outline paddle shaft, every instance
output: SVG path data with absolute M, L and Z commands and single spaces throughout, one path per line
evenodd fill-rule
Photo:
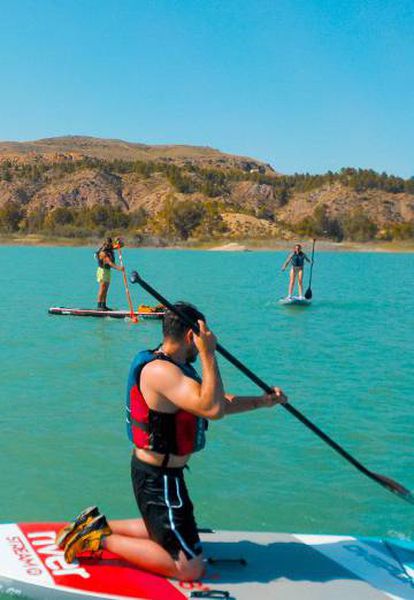
M 118 250 L 118 255 L 120 264 L 123 268 L 122 272 L 125 289 L 126 295 L 130 310 L 130 315 L 133 322 L 137 324 L 138 320 L 135 314 L 130 293 L 129 289 L 128 282 L 124 266 L 122 254 L 120 246 L 116 249 Z
M 314 253 L 316 240 L 314 238 L 313 240 L 312 252 L 311 259 L 311 263 L 310 270 L 309 283 L 308 288 L 311 288 L 312 278 L 313 271 L 314 257 Z
M 414 503 L 414 498 L 410 492 L 403 486 L 370 470 L 348 452 L 298 410 L 289 403 L 281 404 L 287 411 L 313 432 L 346 460 L 362 473 L 390 491 L 398 495 L 409 502 Z M 134 271 L 134 279 L 133 283 L 137 283 L 151 295 L 171 311 L 175 313 L 184 322 L 197 334 L 199 333 L 199 326 L 172 304 Z M 273 388 L 261 379 L 220 344 L 216 343 L 216 350 L 225 358 L 265 392 L 269 394 L 273 392 Z
M 365 474 L 369 475 L 370 471 L 365 467 L 306 417 L 289 403 L 281 405 L 293 415 L 351 463 Z M 216 351 L 225 358 L 265 392 L 269 394 L 273 393 L 273 388 L 260 378 L 219 343 L 216 343 Z M 198 324 L 194 322 L 167 300 L 146 282 L 139 278 L 139 283 L 146 291 L 152 295 L 170 310 L 176 314 L 198 335 L 199 329 Z

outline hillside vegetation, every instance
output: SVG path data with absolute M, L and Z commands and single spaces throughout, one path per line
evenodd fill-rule
M 11 142 L 0 143 L 0 231 L 4 234 L 37 234 L 75 238 L 99 237 L 107 232 L 128 234 L 136 243 L 167 244 L 187 240 L 202 241 L 225 238 L 262 238 L 289 239 L 297 235 L 324 237 L 336 240 L 408 239 L 414 237 L 414 177 L 408 180 L 370 170 L 346 168 L 336 173 L 280 175 L 267 164 L 248 158 L 225 154 L 213 149 L 187 146 L 155 146 L 74 136 L 23 143 Z

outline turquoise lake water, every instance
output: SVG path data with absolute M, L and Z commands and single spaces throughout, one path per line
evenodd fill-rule
M 414 254 L 322 253 L 316 256 L 312 306 L 303 309 L 279 306 L 276 300 L 286 293 L 288 276 L 279 271 L 286 253 L 276 252 L 239 253 L 126 249 L 123 256 L 130 271 L 134 268 L 171 300 L 191 300 L 205 313 L 220 342 L 268 382 L 283 387 L 293 404 L 369 467 L 414 488 L 413 394 Z M 119 320 L 48 316 L 47 307 L 57 305 L 95 307 L 95 266 L 92 248 L 54 248 L 2 247 L 0 325 L 1 355 L 0 522 L 69 519 L 86 506 L 95 503 L 112 519 L 137 515 L 129 480 L 129 446 L 124 429 L 124 392 L 129 363 L 138 350 L 155 346 L 160 340 L 159 322 L 127 323 Z M 187 478 L 200 526 L 216 528 L 414 537 L 413 507 L 361 475 L 280 407 L 230 417 L 210 425 L 207 449 L 193 458 Z M 256 389 L 242 374 L 221 361 L 227 391 L 251 394 Z M 113 273 L 109 305 L 127 308 L 120 273 Z M 135 285 L 131 290 L 136 304 L 152 301 Z

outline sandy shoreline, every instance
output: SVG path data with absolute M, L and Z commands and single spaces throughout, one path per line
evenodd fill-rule
M 414 252 L 414 240 L 409 242 L 369 242 L 365 243 L 349 242 L 336 242 L 317 240 L 317 250 L 329 252 L 371 252 L 394 253 L 399 252 L 406 253 L 410 253 Z M 244 252 L 249 251 L 284 251 L 292 249 L 293 245 L 292 241 L 276 241 L 273 243 L 260 245 L 255 242 L 250 245 L 248 241 L 242 244 L 235 243 L 225 244 L 207 248 L 212 251 L 227 251 Z M 312 241 L 298 241 L 306 248 L 311 248 Z
M 274 251 L 285 251 L 291 249 L 294 242 L 283 240 L 256 239 L 250 240 L 243 239 L 238 241 L 215 240 L 211 243 L 191 242 L 168 246 L 139 246 L 129 243 L 126 239 L 126 245 L 130 247 L 147 248 L 162 250 L 201 250 L 231 252 Z M 335 242 L 323 240 L 317 240 L 317 250 L 324 252 L 371 252 L 394 253 L 414 253 L 414 240 L 388 242 L 382 241 L 362 243 L 352 242 Z M 38 235 L 16 236 L 0 235 L 0 246 L 7 246 L 66 247 L 94 247 L 100 242 L 92 239 L 75 239 L 48 237 Z M 298 240 L 304 247 L 309 249 L 312 244 L 311 240 Z

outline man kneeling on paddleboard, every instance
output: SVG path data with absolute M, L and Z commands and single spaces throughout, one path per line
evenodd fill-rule
M 127 421 L 129 437 L 134 446 L 131 465 L 132 485 L 139 509 L 143 518 L 108 522 L 95 506 L 82 512 L 74 522 L 64 528 L 57 536 L 57 544 L 65 550 L 65 558 L 69 563 L 82 553 L 107 549 L 139 567 L 161 575 L 182 580 L 195 580 L 202 576 L 204 568 L 201 544 L 191 502 L 184 479 L 184 469 L 193 453 L 204 448 L 208 420 L 216 420 L 229 415 L 288 402 L 281 389 L 275 387 L 273 393 L 260 396 L 237 396 L 225 393 L 215 354 L 216 338 L 206 325 L 205 317 L 192 305 L 178 302 L 176 306 L 190 320 L 198 323 L 200 331 L 198 336 L 172 312 L 167 310 L 163 320 L 163 342 L 159 349 L 139 352 L 131 366 L 128 382 L 127 401 Z M 192 365 L 199 355 L 203 374 L 201 379 Z

